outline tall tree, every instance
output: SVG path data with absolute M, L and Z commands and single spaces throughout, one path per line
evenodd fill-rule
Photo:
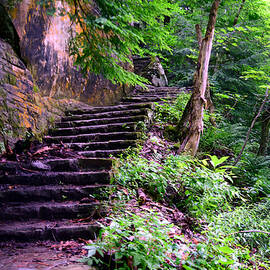
M 187 118 L 180 121 L 177 128 L 180 136 L 181 145 L 179 149 L 179 152 L 185 151 L 193 155 L 197 153 L 200 137 L 203 131 L 203 116 L 204 106 L 206 105 L 205 94 L 207 86 L 208 76 L 208 69 L 211 53 L 217 15 L 218 9 L 220 4 L 222 0 L 215 0 L 213 3 L 210 11 L 208 23 L 205 36 L 202 40 L 199 53 L 195 78 L 194 84 L 194 88 L 193 93 L 190 100 L 188 104 L 187 113 L 182 116 Z

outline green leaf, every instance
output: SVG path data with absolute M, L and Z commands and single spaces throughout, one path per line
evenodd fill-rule
M 219 246 L 221 247 L 217 247 L 219 251 L 220 251 L 225 254 L 233 254 L 235 251 L 229 247 L 227 246 Z

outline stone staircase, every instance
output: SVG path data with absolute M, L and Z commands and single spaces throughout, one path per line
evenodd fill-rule
M 174 99 L 182 89 L 175 87 L 157 87 L 148 86 L 148 91 L 138 89 L 132 96 L 124 98 L 118 105 L 101 107 L 92 107 L 85 109 L 67 112 L 65 117 L 52 129 L 44 140 L 48 145 L 60 145 L 73 150 L 75 158 L 54 158 L 38 160 L 43 165 L 39 168 L 9 161 L 0 163 L 0 241 L 13 240 L 21 241 L 42 240 L 49 239 L 57 241 L 61 240 L 81 238 L 88 239 L 94 237 L 99 227 L 94 220 L 106 215 L 106 207 L 92 195 L 98 194 L 102 201 L 102 192 L 110 183 L 110 172 L 113 160 L 112 156 L 116 156 L 129 147 L 135 145 L 141 133 L 136 127 L 139 120 L 147 123 L 149 113 L 153 106 L 153 102 L 162 102 L 166 99 Z M 21 170 L 17 168 L 27 167 L 27 170 Z

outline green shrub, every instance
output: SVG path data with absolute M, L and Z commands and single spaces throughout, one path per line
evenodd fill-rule
M 234 171 L 237 176 L 236 184 L 241 187 L 242 187 L 246 195 L 247 199 L 252 199 L 252 201 L 259 201 L 263 197 L 270 196 L 270 156 L 258 156 L 254 153 L 250 152 L 244 152 L 238 166 Z
M 206 160 L 203 162 L 186 157 L 184 158 L 180 156 L 172 156 L 169 158 L 177 162 L 177 167 L 180 172 L 180 178 L 185 191 L 186 199 L 179 204 L 183 207 L 184 206 L 194 217 L 205 217 L 206 219 L 218 212 L 231 209 L 231 202 L 236 198 L 240 198 L 240 191 L 235 187 L 227 183 L 233 180 L 230 174 L 226 172 L 226 168 L 218 170 L 218 166 L 209 170 L 209 165 L 205 166 Z
M 183 262 L 183 268 L 187 270 L 202 270 L 200 269 L 209 270 L 215 270 L 238 269 L 248 269 L 248 263 L 251 258 L 250 254 L 249 256 L 250 251 L 246 248 L 239 246 L 232 246 L 231 239 L 229 238 L 221 239 L 214 237 L 207 236 L 207 240 L 206 238 L 205 241 L 199 243 L 192 248 L 190 256 Z
M 178 244 L 173 241 L 177 239 L 181 239 L 180 235 L 170 239 L 170 232 L 173 225 L 153 212 L 141 213 L 144 217 L 126 211 L 123 213 L 118 213 L 118 215 L 114 217 L 110 226 L 103 227 L 99 239 L 94 243 L 85 247 L 88 251 L 88 256 L 82 260 L 90 265 L 95 265 L 99 267 L 98 269 L 133 269 L 133 267 L 137 267 L 140 269 L 176 269 L 176 265 L 180 264 L 181 255 L 183 252 Z
M 147 189 L 148 192 L 153 195 L 159 199 L 163 199 L 168 185 L 168 179 L 170 179 L 170 172 L 165 169 L 161 164 L 155 161 L 150 161 L 135 154 L 133 154 L 123 157 L 119 160 L 120 166 L 118 172 L 112 180 L 113 182 L 128 188 L 135 191 L 140 187 Z
M 247 246 L 252 250 L 256 249 L 262 256 L 270 258 L 270 239 L 269 235 L 270 231 L 270 196 L 262 201 L 262 202 L 251 205 L 244 205 L 236 208 L 232 211 L 221 213 L 215 217 L 213 215 L 213 222 L 209 226 L 211 231 L 219 236 L 233 234 L 234 241 L 242 245 Z M 245 233 L 236 233 L 242 231 L 250 231 Z M 264 231 L 261 233 L 255 232 L 258 230 Z M 264 233 L 263 232 L 268 232 L 268 234 Z
M 230 203 L 235 198 L 240 197 L 240 193 L 238 189 L 227 182 L 232 180 L 231 176 L 225 170 L 219 169 L 216 166 L 210 169 L 201 162 L 190 157 L 186 156 L 176 156 L 170 155 L 162 162 L 150 161 L 137 155 L 130 155 L 120 160 L 120 167 L 113 180 L 113 182 L 136 191 L 140 186 L 159 199 L 170 199 L 167 193 L 168 189 L 173 190 L 173 194 L 181 193 L 183 199 L 178 202 L 178 206 L 186 208 L 190 213 L 196 217 L 208 216 L 212 214 L 216 211 L 226 210 L 230 209 Z
M 181 93 L 174 102 L 170 103 L 172 102 L 165 101 L 164 104 L 159 104 L 157 103 L 155 107 L 155 121 L 160 123 L 167 124 L 177 124 L 177 123 L 181 117 L 181 116 L 190 97 L 190 94 L 185 93 Z

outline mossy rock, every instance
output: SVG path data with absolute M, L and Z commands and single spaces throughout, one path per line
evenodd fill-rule
M 17 84 L 17 80 L 15 76 L 12 74 L 8 74 L 6 75 L 7 79 L 7 83 L 8 83 L 15 86 Z
M 165 125 L 164 133 L 164 137 L 168 139 L 173 141 L 177 141 L 177 136 L 176 127 L 172 125 L 167 125 L 166 127 Z

